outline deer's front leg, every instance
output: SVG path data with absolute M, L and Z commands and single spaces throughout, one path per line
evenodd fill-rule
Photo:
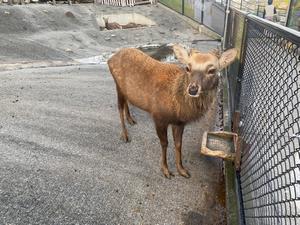
M 174 139 L 175 151 L 176 164 L 177 170 L 180 175 L 184 177 L 189 178 L 190 176 L 188 172 L 182 165 L 181 153 L 182 143 L 182 137 L 184 129 L 184 124 L 179 124 L 181 125 L 172 125 L 173 139 Z
M 160 140 L 161 148 L 162 148 L 161 163 L 161 169 L 165 177 L 169 178 L 173 175 L 169 172 L 167 161 L 167 151 L 168 143 L 167 132 L 168 124 L 166 124 L 158 120 L 154 120 L 157 134 Z

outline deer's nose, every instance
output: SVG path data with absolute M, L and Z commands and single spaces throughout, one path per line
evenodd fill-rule
M 199 90 L 199 86 L 195 84 L 191 84 L 188 89 L 188 94 L 191 96 L 196 96 L 197 95 Z

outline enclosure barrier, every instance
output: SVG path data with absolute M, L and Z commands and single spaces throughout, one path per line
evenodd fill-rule
M 159 0 L 160 3 L 176 11 L 181 14 L 186 16 L 199 23 L 207 27 L 215 32 L 220 35 L 223 35 L 224 28 L 225 14 L 225 7 L 227 0 Z
M 119 6 L 123 7 L 126 6 L 133 6 L 141 4 L 145 4 L 148 3 L 153 4 L 157 3 L 157 0 L 94 0 L 96 4 L 97 3 L 106 5 Z
M 241 201 L 241 223 L 249 224 L 272 224 L 293 225 L 300 224 L 300 55 L 300 37 L 299 32 L 265 21 L 255 16 L 245 14 L 238 10 L 232 9 L 229 15 L 228 26 L 226 32 L 226 48 L 237 47 L 240 51 L 238 62 L 232 65 L 227 72 L 227 79 L 228 83 L 231 121 L 237 120 L 232 115 L 239 115 L 238 132 L 241 139 L 241 167 L 237 174 Z

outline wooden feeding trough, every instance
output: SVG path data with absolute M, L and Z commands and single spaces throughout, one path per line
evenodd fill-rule
M 236 133 L 221 131 L 217 132 L 205 132 L 203 136 L 201 150 L 200 149 L 201 154 L 208 155 L 206 156 L 218 157 L 223 159 L 232 161 L 236 161 L 236 154 L 238 146 L 238 136 Z

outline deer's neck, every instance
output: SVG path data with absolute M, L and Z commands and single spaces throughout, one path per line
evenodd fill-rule
M 216 89 L 201 93 L 199 97 L 195 98 L 188 95 L 187 91 L 189 83 L 190 83 L 188 75 L 184 73 L 177 77 L 175 81 L 173 89 L 174 103 L 174 110 L 178 118 L 184 122 L 187 122 L 196 120 L 203 116 L 208 110 L 214 101 L 216 96 Z

